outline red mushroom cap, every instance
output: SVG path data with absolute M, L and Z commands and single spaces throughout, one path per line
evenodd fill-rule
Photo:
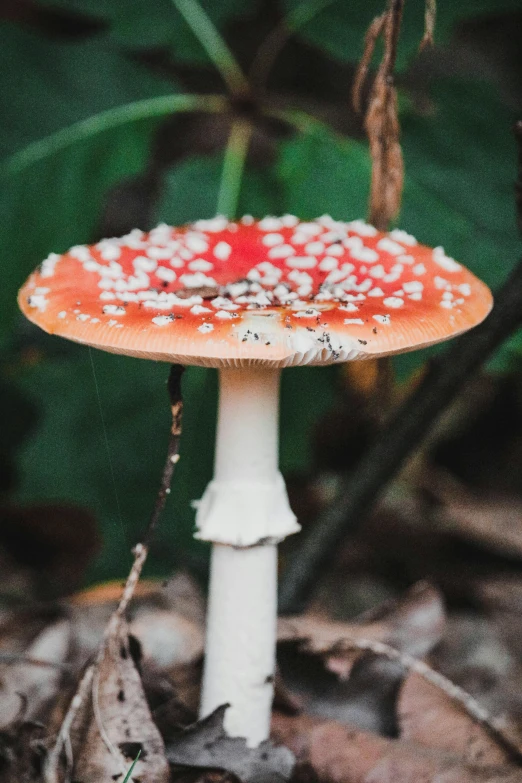
M 28 318 L 48 332 L 115 353 L 188 364 L 220 367 L 247 364 L 275 366 L 322 364 L 394 354 L 437 343 L 469 329 L 483 320 L 493 306 L 490 289 L 438 247 L 431 250 L 400 229 L 384 234 L 361 221 L 346 223 L 324 216 L 310 223 L 288 215 L 255 220 L 249 215 L 234 223 L 221 216 L 179 228 L 160 225 L 147 234 L 137 229 L 119 239 L 105 239 L 92 246 L 76 246 L 64 255 L 51 254 L 30 277 L 19 293 L 19 305 Z

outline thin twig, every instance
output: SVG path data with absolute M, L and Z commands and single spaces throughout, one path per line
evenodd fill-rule
M 90 689 L 95 670 L 95 663 L 89 665 L 85 671 L 63 720 L 57 737 L 55 743 L 46 760 L 44 771 L 45 783 L 59 783 L 58 774 L 59 764 L 63 748 L 70 742 L 70 732 L 75 719 Z M 70 780 L 71 768 L 68 760 L 67 768 L 65 772 L 65 779 L 66 783 Z
M 28 657 L 22 654 L 6 653 L 0 653 L 0 665 L 28 665 L 36 667 L 45 668 L 59 669 L 63 671 L 70 671 L 73 667 L 69 664 Z
M 251 123 L 245 120 L 236 120 L 232 125 L 225 153 L 217 203 L 217 214 L 226 216 L 231 219 L 237 216 L 237 211 L 243 173 L 253 128 Z
M 363 456 L 352 476 L 344 480 L 336 500 L 316 521 L 308 534 L 303 535 L 283 574 L 280 593 L 280 609 L 283 614 L 298 613 L 311 593 L 319 574 L 330 562 L 336 550 L 348 532 L 356 529 L 364 520 L 373 507 L 387 483 L 396 475 L 405 459 L 426 435 L 442 412 L 460 391 L 472 375 L 488 358 L 522 323 L 522 259 L 495 297 L 496 304 L 491 314 L 482 324 L 453 341 L 448 349 L 433 360 L 418 387 L 387 423 L 385 437 L 377 438 Z M 519 181 L 522 182 L 522 123 L 518 123 L 515 130 L 519 147 Z M 522 197 L 518 202 L 518 221 L 522 229 Z
M 208 15 L 196 0 L 171 0 L 201 44 L 209 58 L 213 62 L 231 93 L 236 96 L 243 96 L 248 94 L 250 90 L 249 84 L 247 79 L 227 44 Z
M 434 34 L 436 18 L 436 0 L 425 0 L 425 27 L 424 34 L 419 47 L 419 51 L 422 51 L 425 47 L 434 45 Z
M 179 365 L 172 365 L 170 371 L 167 384 L 172 420 L 166 459 L 163 470 L 160 486 L 147 529 L 144 534 L 142 540 L 144 546 L 148 547 L 170 491 L 170 487 L 174 470 L 179 458 L 179 450 L 182 420 L 183 404 L 181 389 L 181 382 L 185 367 Z
M 342 639 L 328 652 L 333 653 L 338 651 L 353 649 L 364 650 L 397 662 L 406 669 L 417 674 L 443 692 L 453 701 L 459 704 L 473 720 L 480 724 L 509 756 L 515 763 L 522 764 L 522 751 L 517 744 L 506 735 L 503 724 L 486 710 L 472 695 L 424 662 L 387 644 L 369 639 L 348 639 Z

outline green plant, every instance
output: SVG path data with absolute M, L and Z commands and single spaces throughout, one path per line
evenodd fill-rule
M 141 750 L 139 750 L 137 755 L 127 773 L 123 781 L 123 783 L 129 783 L 131 780 L 132 774 L 135 767 L 139 759 L 141 754 Z

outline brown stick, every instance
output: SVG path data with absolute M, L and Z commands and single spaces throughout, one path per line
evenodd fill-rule
M 422 51 L 425 47 L 434 45 L 434 33 L 436 17 L 436 0 L 426 0 L 425 7 L 425 29 L 423 37 L 419 47 L 419 51 Z
M 400 131 L 398 116 L 397 95 L 394 80 L 394 71 L 404 0 L 389 0 L 383 23 L 384 53 L 372 87 L 368 108 L 365 119 L 365 126 L 369 140 L 372 163 L 372 172 L 369 211 L 369 221 L 380 230 L 386 230 L 390 221 L 397 215 L 401 204 L 403 181 L 403 157 L 399 139 Z
M 363 54 L 357 68 L 352 89 L 352 101 L 354 109 L 358 114 L 361 110 L 361 95 L 364 82 L 367 76 L 376 43 L 383 30 L 386 19 L 386 12 L 373 19 L 365 35 Z

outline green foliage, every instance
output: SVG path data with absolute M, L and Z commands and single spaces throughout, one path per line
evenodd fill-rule
M 3 283 L 0 293 L 1 322 L 0 331 L 9 329 L 12 317 L 16 311 L 16 291 L 27 275 L 48 252 L 61 252 L 73 244 L 91 240 L 98 222 L 104 198 L 112 185 L 142 170 L 149 154 L 150 139 L 158 120 L 143 120 L 107 130 L 43 160 L 20 173 L 11 176 L 3 174 L 0 201 L 2 216 L 2 253 Z M 0 154 L 4 158 L 15 153 L 27 145 L 94 114 L 141 99 L 172 92 L 172 85 L 150 75 L 113 50 L 105 38 L 100 37 L 80 43 L 64 43 L 50 40 L 6 23 L 0 27 L 0 88 L 3 98 L 3 131 L 0 135 Z
M 209 218 L 215 216 L 223 166 L 223 154 L 208 156 L 193 156 L 185 159 L 166 174 L 163 191 L 160 197 L 156 214 L 157 220 L 166 222 L 173 225 L 179 225 L 200 218 Z M 281 211 L 282 204 L 273 172 L 264 170 L 247 169 L 242 180 L 239 201 L 238 214 L 247 214 L 261 215 Z
M 167 448 L 170 415 L 166 387 L 168 368 L 167 364 L 117 357 L 80 347 L 70 359 L 47 359 L 26 372 L 20 388 L 40 413 L 41 423 L 38 436 L 28 441 L 20 451 L 19 466 L 22 482 L 17 497 L 22 502 L 53 500 L 68 501 L 91 508 L 100 521 L 104 537 L 104 548 L 92 576 L 99 579 L 123 575 L 129 564 L 130 550 L 145 528 L 153 505 Z M 185 403 L 181 458 L 176 470 L 172 495 L 168 503 L 153 558 L 156 571 L 167 574 L 182 557 L 182 553 L 191 540 L 193 513 L 190 502 L 200 497 L 212 471 L 212 447 L 216 415 L 215 375 L 211 370 L 192 368 L 185 373 L 183 384 Z
M 364 214 L 368 196 L 370 172 L 370 161 L 366 145 L 354 140 L 348 140 L 335 134 L 326 127 L 318 123 L 310 125 L 310 131 L 295 136 L 283 144 L 277 170 L 283 193 L 285 209 L 304 218 L 313 218 L 326 213 L 338 219 L 349 219 Z
M 449 254 L 455 256 L 494 289 L 500 287 L 520 257 L 520 240 L 516 229 L 513 185 L 516 174 L 516 151 L 512 130 L 516 115 L 503 104 L 493 88 L 484 83 L 455 80 L 437 82 L 431 91 L 433 102 L 431 112 L 424 117 L 409 111 L 402 120 L 406 176 L 400 225 L 428 245 L 443 245 Z M 518 331 L 497 353 L 491 365 L 497 371 L 506 370 L 513 354 L 522 352 L 522 332 Z M 425 357 L 425 352 L 395 359 L 399 367 L 418 367 Z
M 296 28 L 296 34 L 304 40 L 340 61 L 357 62 L 362 55 L 364 35 L 373 18 L 382 13 L 386 4 L 384 0 L 336 0 L 321 2 L 314 0 L 305 0 L 305 5 L 318 12 L 305 24 Z M 437 19 L 435 37 L 436 45 L 446 44 L 459 23 L 470 18 L 485 17 L 511 10 L 522 11 L 520 0 L 471 0 L 440 0 L 437 4 Z M 397 63 L 398 70 L 404 69 L 412 60 L 418 51 L 424 30 L 424 12 L 425 0 L 411 0 L 405 5 Z M 304 16 L 304 0 L 282 0 L 286 12 L 291 15 L 296 14 L 297 10 Z
M 105 23 L 108 27 L 108 34 L 113 42 L 123 47 L 136 50 L 167 48 L 173 58 L 185 63 L 207 64 L 209 59 L 207 54 L 183 17 L 176 8 L 173 0 L 93 0 L 37 0 L 43 6 L 75 12 Z M 258 5 L 258 0 L 201 0 L 200 4 L 218 29 L 223 29 L 233 20 L 243 18 L 253 13 Z
M 33 435 L 14 414 L 4 450 L 19 449 L 19 502 L 54 500 L 75 502 L 90 507 L 100 519 L 106 547 L 91 576 L 98 579 L 124 575 L 130 548 L 146 525 L 159 480 L 168 437 L 169 415 L 165 386 L 168 366 L 75 348 L 47 357 L 25 370 L 20 381 L 20 414 L 38 428 Z M 515 227 L 512 184 L 515 176 L 515 150 L 510 131 L 514 117 L 491 86 L 455 79 L 435 81 L 420 110 L 411 96 L 403 94 L 401 124 L 406 170 L 403 206 L 398 223 L 427 244 L 441 245 L 494 287 L 502 283 L 520 253 Z M 112 108 L 174 92 L 172 84 L 156 76 L 122 52 L 167 47 L 174 61 L 207 65 L 211 60 L 170 0 L 38 0 L 41 4 L 76 12 L 105 23 L 105 33 L 69 44 L 6 24 L 1 27 L 0 71 L 4 124 L 0 137 L 0 155 L 6 157 L 72 124 Z M 89 136 L 7 178 L 4 170 L 1 193 L 3 285 L 0 294 L 4 338 L 11 324 L 17 288 L 29 271 L 48 253 L 94 239 L 107 193 L 114 184 L 145 170 L 157 119 L 134 120 Z M 282 141 L 271 140 L 277 157 L 262 168 L 248 164 L 241 184 L 238 212 L 257 214 L 292 212 L 305 219 L 326 213 L 343 220 L 366 215 L 371 166 L 366 143 L 341 136 L 317 120 L 298 113 L 290 115 L 297 131 Z M 184 376 L 185 417 L 180 460 L 151 566 L 158 573 L 168 573 L 195 545 L 192 540 L 194 513 L 190 502 L 200 497 L 211 474 L 217 398 L 216 372 L 192 367 Z M 281 408 L 281 466 L 285 472 L 307 471 L 313 463 L 310 435 L 320 416 L 333 404 L 337 368 L 299 368 L 283 373 Z M 166 173 L 153 217 L 174 224 L 214 215 L 222 182 L 223 154 L 205 155 L 189 155 Z M 322 5 L 326 7 L 296 33 L 329 56 L 353 62 L 361 55 L 363 32 L 384 1 L 313 0 L 304 9 L 300 0 L 281 0 L 285 8 L 302 16 Z M 439 1 L 436 41 L 444 44 L 461 19 L 520 7 L 520 0 L 464 0 L 460 3 Z M 203 0 L 202 5 L 219 30 L 229 33 L 231 22 L 254 12 L 260 0 Z M 423 32 L 423 1 L 406 3 L 399 67 L 411 62 Z M 504 369 L 513 353 L 522 353 L 522 337 L 518 334 L 495 358 L 495 369 Z M 398 372 L 403 378 L 422 362 L 425 354 L 413 353 L 397 359 Z M 13 405 L 13 386 L 2 378 L 1 399 Z M 288 24 L 298 26 L 295 13 Z
M 516 114 L 504 106 L 491 86 L 478 82 L 450 80 L 438 82 L 431 91 L 432 107 L 428 116 L 421 116 L 410 111 L 403 118 L 403 142 L 407 177 L 400 223 L 427 244 L 447 246 L 449 252 L 467 265 L 491 286 L 496 287 L 502 282 L 517 259 L 520 245 L 515 223 L 513 182 L 516 174 L 516 150 L 512 132 Z

